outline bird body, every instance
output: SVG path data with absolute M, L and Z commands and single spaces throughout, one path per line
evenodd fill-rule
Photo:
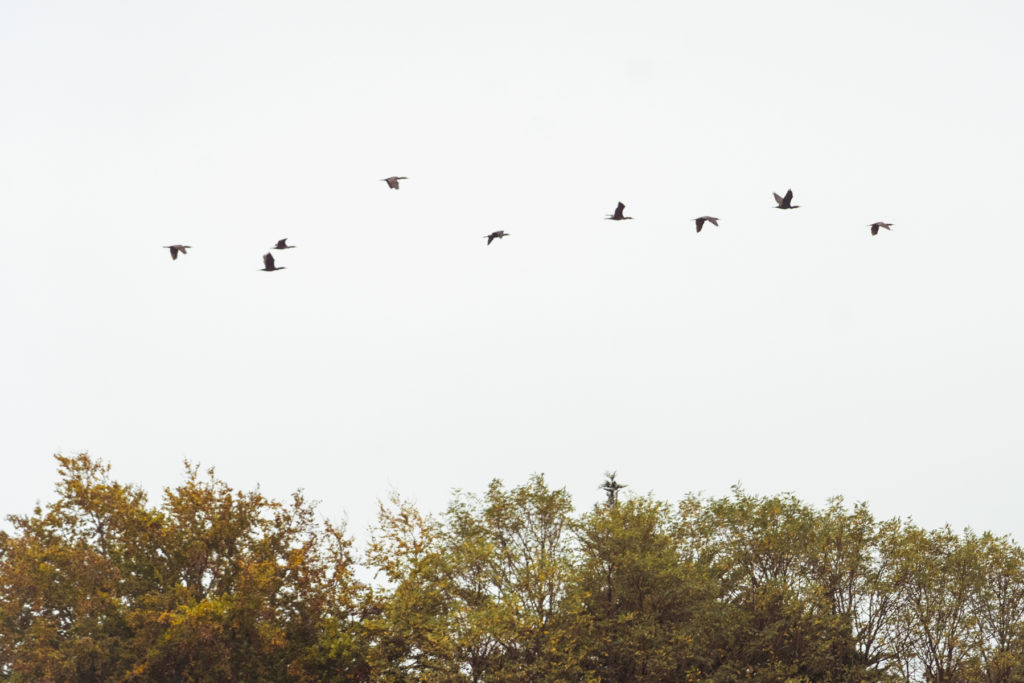
M 381 180 L 387 183 L 388 187 L 395 190 L 399 189 L 399 181 L 409 179 L 406 177 L 392 176 Z
M 784 197 L 782 197 L 776 193 L 773 193 L 777 206 L 774 208 L 781 209 L 791 209 L 800 208 L 799 205 L 792 205 L 793 193 L 791 189 L 789 189 Z
M 494 239 L 500 239 L 511 234 L 501 230 L 495 231 L 486 236 L 484 236 L 487 240 L 487 245 L 490 245 Z
M 277 270 L 285 269 L 285 267 L 276 267 L 273 255 L 269 252 L 263 256 L 264 268 L 260 270 L 269 272 Z
M 179 252 L 183 254 L 187 254 L 187 249 L 192 248 L 191 246 L 187 245 L 182 245 L 177 245 L 166 246 L 162 248 L 169 248 L 172 260 L 176 260 Z
M 271 248 L 280 250 L 292 248 L 295 248 L 294 245 L 287 245 L 286 242 L 287 238 L 276 241 L 276 245 Z
M 875 222 L 869 226 L 871 229 L 871 233 L 873 236 L 878 234 L 879 228 L 883 228 L 887 230 L 891 230 L 891 226 L 894 224 L 882 222 Z
M 694 219 L 696 226 L 696 232 L 700 232 L 705 222 L 709 222 L 717 227 L 719 219 L 715 217 L 705 216 L 699 217 Z
M 614 213 L 611 215 L 606 216 L 606 219 L 613 220 L 630 220 L 634 217 L 627 217 L 623 215 L 625 205 L 620 201 L 618 203 Z

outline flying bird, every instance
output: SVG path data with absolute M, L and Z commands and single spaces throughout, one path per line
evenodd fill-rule
M 615 220 L 629 220 L 634 217 L 627 217 L 623 215 L 625 205 L 620 201 L 617 205 L 614 214 L 607 216 L 606 215 L 606 219 Z
M 486 236 L 484 236 L 487 240 L 488 246 L 495 239 L 500 239 L 511 234 L 501 230 L 495 231 Z
M 717 227 L 719 218 L 714 217 L 706 216 L 702 216 L 694 219 L 696 224 L 696 232 L 700 232 L 705 222 L 709 222 Z
M 294 245 L 287 245 L 286 242 L 287 238 L 278 241 L 274 247 L 271 248 L 281 250 L 285 249 L 294 248 Z
M 279 267 L 275 266 L 274 256 L 269 252 L 263 256 L 264 268 L 260 270 L 269 272 L 277 270 L 285 269 L 285 267 Z
M 170 249 L 170 254 L 173 260 L 176 260 L 179 252 L 183 254 L 187 254 L 187 249 L 192 248 L 191 246 L 187 245 L 174 245 L 162 247 Z
M 791 205 L 793 197 L 793 193 L 791 189 L 789 189 L 784 197 L 780 197 L 777 193 L 773 193 L 775 199 L 777 203 L 776 209 L 791 209 L 800 208 L 799 205 Z
M 387 183 L 388 187 L 395 190 L 399 189 L 399 181 L 402 180 L 409 179 L 406 177 L 402 177 L 392 176 L 381 180 Z
M 875 222 L 869 226 L 871 229 L 871 233 L 873 236 L 878 234 L 879 228 L 883 228 L 887 230 L 891 230 L 891 226 L 894 224 L 882 222 Z

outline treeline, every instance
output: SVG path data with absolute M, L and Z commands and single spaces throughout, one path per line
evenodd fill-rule
M 434 518 L 395 496 L 380 506 L 378 521 L 358 554 L 345 530 L 322 520 L 300 493 L 285 503 L 234 488 L 188 464 L 183 484 L 167 488 L 155 507 L 139 488 L 111 480 L 108 466 L 85 455 L 58 458 L 57 501 L 28 515 L 8 517 L 15 532 L 0 534 L 0 679 L 15 681 L 979 681 L 1024 681 L 1024 554 L 1011 540 L 986 534 L 923 529 L 903 520 L 876 520 L 862 503 L 849 508 L 838 498 L 819 510 L 789 495 L 759 497 L 737 488 L 723 499 L 692 496 L 676 503 L 621 493 L 613 475 L 604 483 L 607 500 L 578 514 L 565 490 L 550 488 L 539 475 L 512 489 L 495 480 L 482 495 L 455 493 L 446 512 Z

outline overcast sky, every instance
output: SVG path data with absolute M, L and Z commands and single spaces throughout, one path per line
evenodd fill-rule
M 0 3 L 0 422 L 2 513 L 25 513 L 52 496 L 56 453 L 87 452 L 112 464 L 114 477 L 153 492 L 181 480 L 184 458 L 212 467 L 231 485 L 282 497 L 300 487 L 360 539 L 390 488 L 439 512 L 455 487 L 478 492 L 495 476 L 516 485 L 537 471 L 589 507 L 606 470 L 616 470 L 630 491 L 675 499 L 693 490 L 721 496 L 737 481 L 757 495 L 789 491 L 816 505 L 832 495 L 867 501 L 876 514 L 1024 536 L 1022 438 L 1024 94 L 1021 84 L 1023 6 L 1017 2 L 403 2 L 9 2 Z M 262 253 L 283 236 L 298 248 L 277 253 L 281 272 L 260 273 Z M 800 210 L 775 211 L 772 193 L 792 187 Z M 706 213 L 722 220 L 696 234 L 692 219 Z M 162 246 L 180 243 L 194 248 L 173 262 Z M 620 200 L 634 221 L 605 221 Z M 390 175 L 409 176 L 397 192 L 379 180 Z M 870 236 L 873 221 L 893 222 L 893 231 Z M 488 246 L 482 236 L 500 228 L 511 235 Z

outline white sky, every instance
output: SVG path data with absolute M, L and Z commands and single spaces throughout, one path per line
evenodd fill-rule
M 113 477 L 151 490 L 180 481 L 184 457 L 212 467 L 230 484 L 282 497 L 301 487 L 362 540 L 380 499 L 393 487 L 431 511 L 441 510 L 454 487 L 479 492 L 493 476 L 515 485 L 536 471 L 589 507 L 606 469 L 636 490 L 675 500 L 691 490 L 720 495 L 738 481 L 755 494 L 789 491 L 816 505 L 835 494 L 869 502 L 876 514 L 1024 536 L 1021 505 L 1024 316 L 1022 250 L 1024 5 L 1013 2 L 646 2 L 11 2 L 0 3 L 0 329 L 1 513 L 24 513 L 51 496 L 57 470 L 50 454 L 87 451 L 113 464 Z M 299 248 L 278 254 L 282 272 L 261 273 L 261 255 L 282 236 Z M 791 187 L 802 209 L 777 212 L 771 195 Z M 691 219 L 705 213 L 722 218 L 697 236 Z M 635 221 L 603 221 L 621 199 Z M 410 176 L 397 193 L 378 180 L 390 174 Z M 894 230 L 871 238 L 867 223 L 894 222 Z M 163 244 L 195 246 L 173 263 Z M 512 235 L 487 247 L 482 235 L 498 228 Z

